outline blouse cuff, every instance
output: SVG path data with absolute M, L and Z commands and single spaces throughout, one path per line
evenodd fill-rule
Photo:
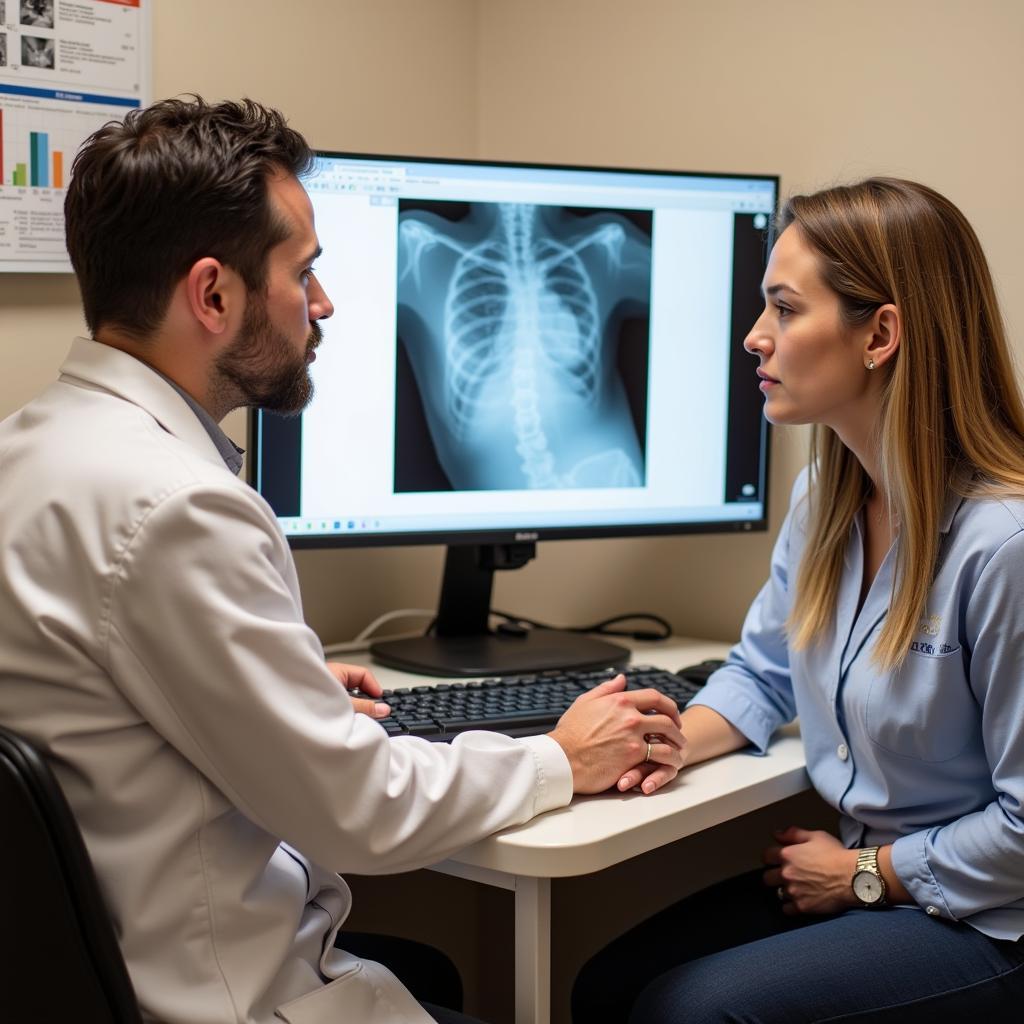
M 708 707 L 720 714 L 745 736 L 755 748 L 756 752 L 761 755 L 766 753 L 772 734 L 782 722 L 749 698 L 752 684 L 749 679 L 738 680 L 725 678 L 720 678 L 706 685 L 703 690 L 688 703 L 687 707 L 698 706 Z
M 948 906 L 941 889 L 934 877 L 928 863 L 926 849 L 929 836 L 934 830 L 926 830 L 913 833 L 898 839 L 892 844 L 891 856 L 893 870 L 913 899 L 931 917 L 956 920 Z

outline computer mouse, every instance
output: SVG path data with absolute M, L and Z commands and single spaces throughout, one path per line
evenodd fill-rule
M 711 674 L 724 664 L 723 659 L 706 659 L 698 664 L 688 665 L 677 670 L 675 674 L 689 681 L 702 686 Z

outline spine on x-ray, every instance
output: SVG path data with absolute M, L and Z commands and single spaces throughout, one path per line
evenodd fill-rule
M 516 355 L 512 376 L 513 387 L 512 402 L 515 429 L 516 449 L 522 460 L 520 468 L 526 478 L 530 488 L 548 488 L 560 486 L 561 482 L 554 470 L 554 459 L 549 449 L 542 425 L 536 390 L 532 353 L 519 350 Z

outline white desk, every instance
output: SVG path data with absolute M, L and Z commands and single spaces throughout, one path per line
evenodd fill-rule
M 551 879 L 592 873 L 806 790 L 809 786 L 800 736 L 794 726 L 780 731 L 765 758 L 739 752 L 687 769 L 669 785 L 650 798 L 637 793 L 576 797 L 568 807 L 543 814 L 525 825 L 506 829 L 467 848 L 436 866 L 436 870 L 515 892 L 515 972 L 516 1024 L 550 1024 L 550 989 Z M 726 645 L 695 640 L 675 639 L 661 644 L 633 644 L 634 662 L 672 669 L 726 654 Z M 373 665 L 374 672 L 385 688 L 402 688 L 424 682 L 423 678 Z

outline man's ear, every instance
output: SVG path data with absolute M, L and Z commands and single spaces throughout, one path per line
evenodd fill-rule
M 865 366 L 878 369 L 895 356 L 900 344 L 902 332 L 902 322 L 899 310 L 894 304 L 889 303 L 879 307 L 872 318 L 871 332 L 865 345 L 864 354 Z
M 238 274 L 213 257 L 206 257 L 199 260 L 190 268 L 185 284 L 186 294 L 190 309 L 198 322 L 211 334 L 220 335 L 227 331 L 233 334 L 244 307 L 245 287 Z

